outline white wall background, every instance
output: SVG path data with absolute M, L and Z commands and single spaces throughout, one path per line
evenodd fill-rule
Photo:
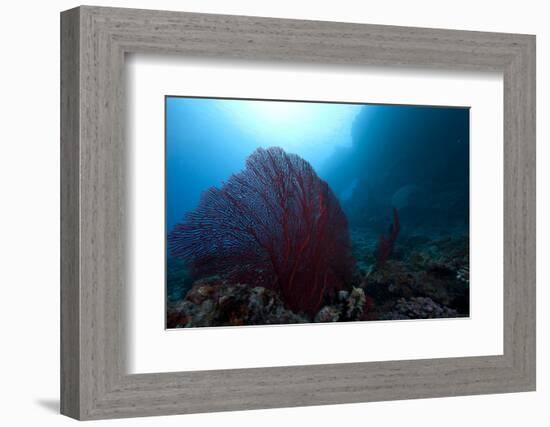
M 76 6 L 78 2 L 58 0 L 47 2 L 32 1 L 3 3 L 1 28 L 2 62 L 0 68 L 0 195 L 2 202 L 0 213 L 0 322 L 2 333 L 0 389 L 0 419 L 3 426 L 29 425 L 54 426 L 68 425 L 74 421 L 58 415 L 59 352 L 59 11 Z M 196 0 L 118 1 L 95 1 L 99 5 L 310 19 L 537 34 L 538 76 L 538 252 L 538 392 L 527 393 L 314 407 L 108 421 L 109 425 L 132 426 L 165 425 L 208 426 L 351 425 L 464 426 L 485 424 L 505 426 L 545 426 L 550 424 L 550 371 L 548 362 L 550 313 L 544 303 L 550 296 L 545 284 L 549 282 L 550 276 L 544 265 L 549 255 L 549 226 L 544 220 L 550 215 L 548 185 L 550 172 L 544 166 L 550 159 L 548 123 L 543 122 L 550 114 L 547 77 L 550 73 L 550 29 L 544 2 L 539 0 L 505 1 L 487 1 L 465 0 L 450 2 L 424 0 L 371 2 L 344 0 L 334 2 L 283 0 Z

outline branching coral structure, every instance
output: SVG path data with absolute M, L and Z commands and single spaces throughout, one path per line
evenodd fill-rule
M 287 153 L 278 146 L 265 149 L 259 148 L 248 157 L 244 171 L 231 176 L 220 188 L 211 188 L 204 192 L 197 208 L 186 215 L 184 222 L 177 225 L 169 235 L 168 244 L 172 255 L 185 261 L 197 277 L 215 274 L 221 274 L 237 283 L 246 283 L 252 286 L 263 286 L 277 291 L 286 305 L 295 312 L 314 316 L 326 300 L 348 285 L 354 272 L 355 264 L 352 256 L 347 220 L 336 197 L 326 182 L 319 178 L 310 164 L 299 156 Z M 396 211 L 394 211 L 394 224 L 397 228 L 392 246 L 399 228 Z

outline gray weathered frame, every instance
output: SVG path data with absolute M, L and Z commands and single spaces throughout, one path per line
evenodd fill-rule
M 61 413 L 79 419 L 92 419 L 299 406 L 475 394 L 527 391 L 535 389 L 535 36 L 526 35 L 476 32 L 157 11 L 108 8 L 84 6 L 61 13 Z M 134 52 L 167 53 L 191 56 L 272 60 L 330 64 L 411 66 L 458 70 L 487 70 L 503 72 L 504 82 L 504 355 L 494 356 L 283 367 L 128 375 L 125 371 L 125 211 L 124 54 Z

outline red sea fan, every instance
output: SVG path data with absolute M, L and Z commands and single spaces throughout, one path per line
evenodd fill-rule
M 220 274 L 245 283 L 276 289 L 287 306 L 294 311 L 314 315 L 322 305 L 325 296 L 343 288 L 352 276 L 354 266 L 346 218 L 336 198 L 327 183 L 320 179 L 307 161 L 278 147 L 266 149 L 259 148 L 247 158 L 245 170 L 234 175 L 220 188 L 211 188 L 204 193 L 197 209 L 187 214 L 185 221 L 174 228 L 168 239 L 172 255 L 184 259 L 197 275 Z
M 378 266 L 379 268 L 383 266 L 393 251 L 394 245 L 400 230 L 400 226 L 398 214 L 397 209 L 393 207 L 393 221 L 390 226 L 388 235 L 380 234 L 377 255 Z

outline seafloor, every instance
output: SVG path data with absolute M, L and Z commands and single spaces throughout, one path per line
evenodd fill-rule
M 357 263 L 356 277 L 347 290 L 342 290 L 329 301 L 325 303 L 315 316 L 309 316 L 303 313 L 295 313 L 288 309 L 275 291 L 259 286 L 254 287 L 244 283 L 232 283 L 222 276 L 208 276 L 193 281 L 180 261 L 170 258 L 167 264 L 167 328 L 226 326 L 355 321 L 368 320 L 390 320 L 469 317 L 469 243 L 468 236 L 459 232 L 448 235 L 439 235 L 431 233 L 399 236 L 390 257 L 381 265 L 377 261 L 378 236 L 363 228 L 351 228 L 350 233 L 353 244 L 353 254 Z

